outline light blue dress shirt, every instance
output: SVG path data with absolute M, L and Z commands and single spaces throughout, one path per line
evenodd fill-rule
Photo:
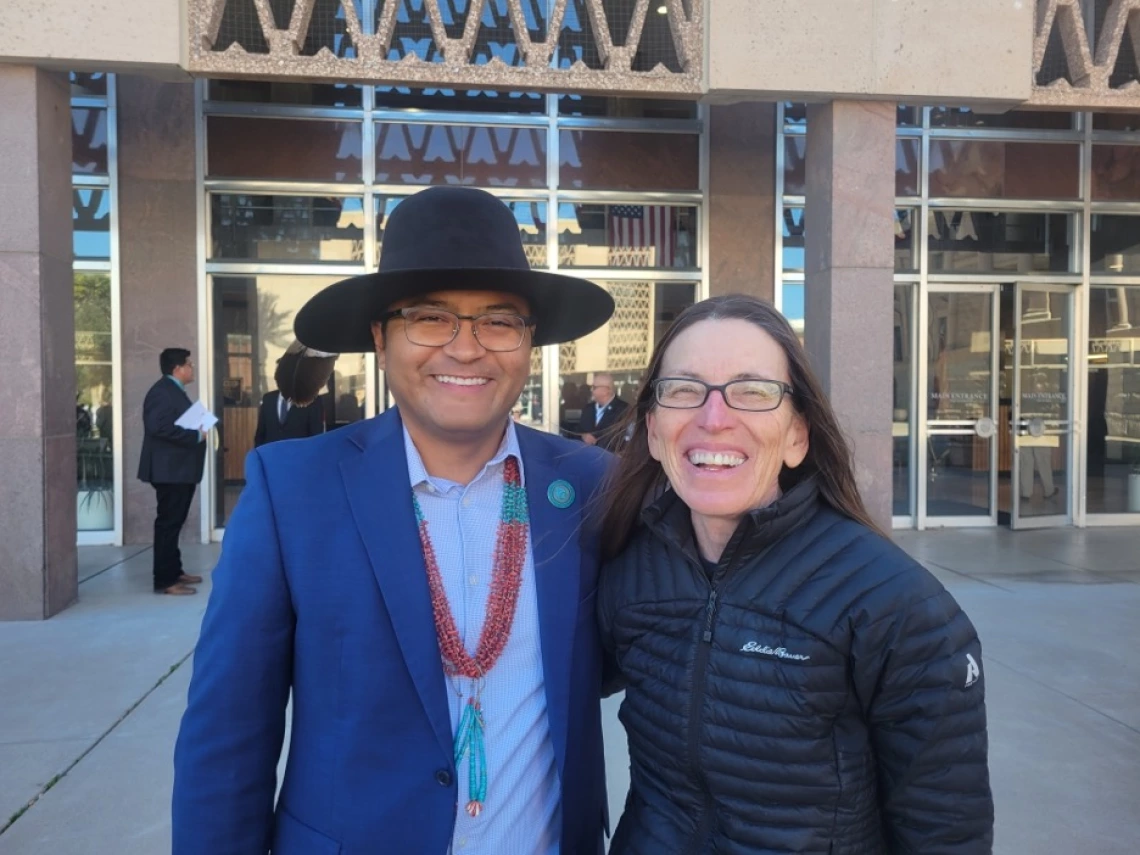
M 558 855 L 561 824 L 561 790 L 549 728 L 541 652 L 532 542 L 529 538 L 511 635 L 496 665 L 486 677 L 481 700 L 484 716 L 488 782 L 485 809 L 476 819 L 467 815 L 469 762 L 466 756 L 457 769 L 458 801 L 451 855 Z M 502 503 L 504 462 L 509 454 L 519 460 L 520 476 L 526 481 L 514 423 L 508 421 L 504 439 L 497 453 L 467 486 L 429 476 L 416 448 L 405 428 L 404 437 L 411 484 L 423 512 L 453 617 L 468 653 L 475 651 L 484 622 Z M 453 735 L 471 690 L 471 680 L 454 677 L 447 685 Z

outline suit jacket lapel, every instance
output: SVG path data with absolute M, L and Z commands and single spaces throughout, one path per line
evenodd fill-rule
M 581 579 L 579 536 L 583 498 L 579 485 L 572 483 L 577 493 L 574 502 L 567 508 L 557 508 L 548 497 L 549 486 L 560 478 L 557 463 L 549 454 L 537 432 L 519 428 L 518 437 L 523 457 L 537 591 L 542 661 L 550 732 L 560 774 L 565 766 L 570 688 L 570 674 Z
M 445 754 L 451 756 L 453 742 L 442 666 L 421 544 L 410 497 L 410 486 L 401 420 L 394 409 L 374 419 L 370 430 L 361 432 L 356 436 L 362 452 L 360 459 L 343 461 L 340 466 L 354 519 L 364 544 L 404 658 L 427 716 Z

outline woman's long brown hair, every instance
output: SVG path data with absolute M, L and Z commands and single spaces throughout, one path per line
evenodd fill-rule
M 781 471 L 781 486 L 815 474 L 823 500 L 836 510 L 882 534 L 880 527 L 868 515 L 855 481 L 851 451 L 832 408 L 814 374 L 803 347 L 788 322 L 770 303 L 748 295 L 725 295 L 701 301 L 683 310 L 656 346 L 635 403 L 628 410 L 620 430 L 631 432 L 617 467 L 612 472 L 603 491 L 601 528 L 604 559 L 618 555 L 629 542 L 645 503 L 666 488 L 666 478 L 663 468 L 649 453 L 646 416 L 656 407 L 653 384 L 659 376 L 664 355 L 679 335 L 699 322 L 734 319 L 747 321 L 769 335 L 785 353 L 793 394 L 786 399 L 803 417 L 809 430 L 809 448 L 803 463 L 794 470 Z

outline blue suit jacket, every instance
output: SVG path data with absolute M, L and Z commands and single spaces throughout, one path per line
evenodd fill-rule
M 423 558 L 414 520 L 401 422 L 395 410 L 323 436 L 271 444 L 251 452 L 246 463 L 247 484 L 229 525 L 195 656 L 189 700 L 176 746 L 173 821 L 173 855 L 381 855 L 445 855 L 450 843 L 458 796 L 449 713 Z M 582 519 L 607 465 L 607 455 L 584 445 L 520 427 L 537 588 L 542 656 L 550 729 L 563 795 L 562 855 L 596 855 L 601 852 L 606 803 L 600 708 L 602 656 L 595 620 L 598 543 Z M 280 797 L 275 807 L 275 770 L 281 750 L 290 689 L 293 707 L 291 745 Z M 548 499 L 547 489 L 556 479 L 571 483 L 577 498 L 567 509 L 556 508 Z

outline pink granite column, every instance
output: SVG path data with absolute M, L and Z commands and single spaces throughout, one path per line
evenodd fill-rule
M 894 103 L 840 101 L 809 107 L 807 129 L 807 164 L 805 278 L 805 345 L 855 452 L 856 475 L 871 517 L 889 531 L 891 516 L 891 431 L 894 177 L 895 161 L 895 107 Z
M 774 294 L 775 207 L 775 105 L 770 103 L 744 103 L 728 106 L 712 106 L 709 111 L 709 199 L 707 220 L 709 232 L 709 272 L 710 294 L 746 293 L 772 301 Z
M 193 83 L 166 83 L 135 76 L 118 77 L 120 270 L 122 318 L 124 469 L 124 542 L 152 543 L 156 496 L 152 487 L 136 479 L 143 436 L 142 406 L 147 390 L 160 378 L 159 353 L 168 346 L 190 348 L 199 376 L 187 392 L 194 399 L 212 400 L 204 387 L 206 359 L 198 351 L 196 251 L 198 202 L 195 181 L 195 126 Z M 199 541 L 201 484 L 181 535 L 184 541 Z
M 0 620 L 48 618 L 76 601 L 78 589 L 76 538 L 76 383 L 74 361 L 74 304 L 72 266 L 71 133 L 69 86 L 66 74 L 44 72 L 29 66 L 0 65 L 0 156 L 5 164 L 0 173 L 0 293 L 4 297 L 0 318 L 0 363 L 4 371 L 3 405 L 0 409 L 0 588 Z

